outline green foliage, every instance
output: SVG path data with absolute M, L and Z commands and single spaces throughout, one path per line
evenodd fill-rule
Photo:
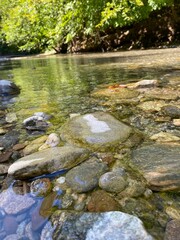
M 49 48 L 55 48 L 68 43 L 72 42 L 75 38 L 83 36 L 94 36 L 98 33 L 112 28 L 113 29 L 134 23 L 148 17 L 152 11 L 168 5 L 173 5 L 174 0 L 109 0 L 65 0 L 0 0 L 0 37 L 9 45 L 16 45 L 20 51 L 33 51 L 35 50 L 41 52 Z

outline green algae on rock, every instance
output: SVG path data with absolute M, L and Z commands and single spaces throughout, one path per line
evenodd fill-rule
M 125 141 L 130 135 L 132 131 L 132 128 L 119 121 L 109 114 L 101 112 L 94 112 L 96 113 L 87 114 L 80 116 L 75 117 L 71 119 L 64 124 L 61 129 L 61 138 L 66 141 L 79 146 L 84 146 L 94 150 L 100 149 L 101 151 L 112 148 Z

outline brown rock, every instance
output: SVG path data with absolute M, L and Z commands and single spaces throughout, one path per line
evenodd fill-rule
M 26 147 L 26 144 L 20 143 L 18 144 L 17 144 L 13 146 L 13 150 L 18 151 Z
M 118 202 L 117 202 L 106 192 L 102 190 L 98 190 L 98 191 L 92 193 L 91 199 L 88 204 L 87 209 L 88 207 L 88 211 L 93 212 L 100 212 L 115 211 L 119 210 L 120 206 L 119 206 Z
M 180 221 L 175 220 L 171 220 L 171 221 L 167 223 L 165 234 L 165 236 L 164 240 L 179 240 L 180 238 Z
M 0 155 L 0 161 L 1 163 L 6 162 L 9 160 L 12 154 L 12 151 L 9 151 L 5 152 L 1 154 Z

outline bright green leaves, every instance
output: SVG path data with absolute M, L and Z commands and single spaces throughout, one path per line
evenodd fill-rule
M 0 34 L 7 44 L 18 46 L 21 51 L 44 51 L 49 48 L 56 48 L 64 44 L 71 44 L 74 40 L 74 39 L 91 36 L 95 36 L 102 32 L 106 32 L 110 29 L 114 29 L 132 24 L 133 23 L 148 17 L 151 11 L 155 10 L 168 5 L 173 5 L 174 0 L 82 0 L 5 0 L 0 0 Z
M 129 24 L 136 20 L 140 19 L 140 11 L 142 11 L 142 7 L 144 7 L 144 5 L 143 1 L 139 0 L 122 0 L 120 1 L 114 0 L 110 2 L 107 2 L 106 6 L 103 10 L 102 13 L 102 17 L 100 23 L 96 26 L 101 27 L 106 27 L 111 26 L 115 28 L 117 27 L 121 27 Z

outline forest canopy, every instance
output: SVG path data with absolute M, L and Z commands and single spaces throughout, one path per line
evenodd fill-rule
M 60 51 L 65 45 L 67 49 L 75 39 L 92 37 L 95 39 L 104 33 L 115 29 L 133 24 L 149 17 L 150 13 L 166 6 L 174 6 L 174 0 L 91 0 L 22 0 L 0 0 L 0 45 L 15 46 L 21 51 L 31 52 L 33 51 L 42 52 L 48 49 L 56 49 L 56 51 Z

